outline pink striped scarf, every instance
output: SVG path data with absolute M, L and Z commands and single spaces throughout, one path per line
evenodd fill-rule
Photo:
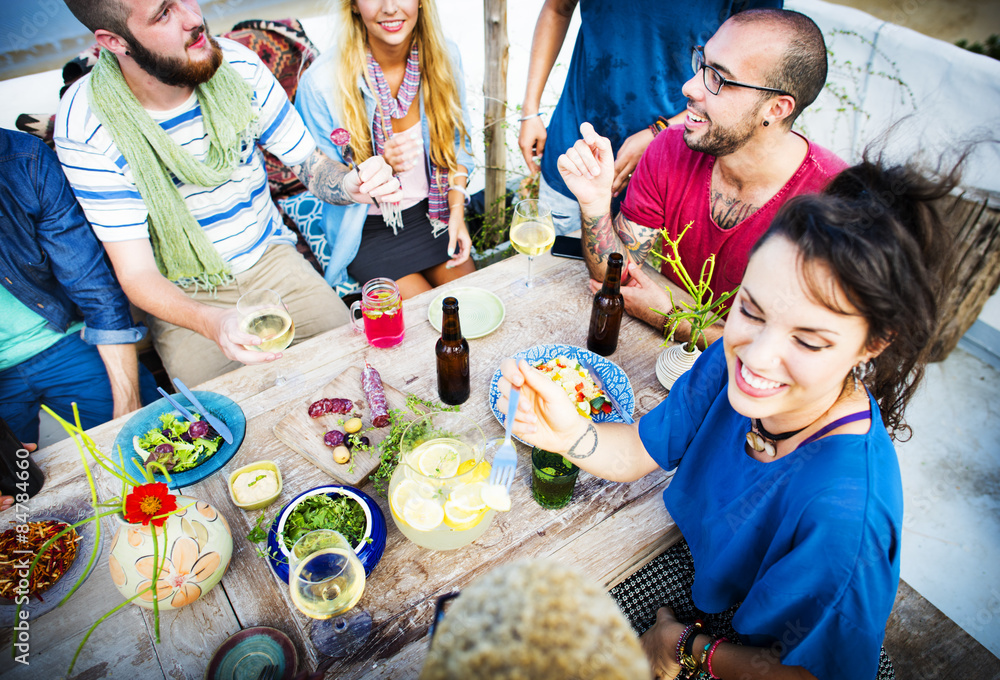
M 367 60 L 369 76 L 374 83 L 378 102 L 374 127 L 374 138 L 377 155 L 383 154 L 386 140 L 393 135 L 391 119 L 400 119 L 405 117 L 419 90 L 420 76 L 419 55 L 415 40 L 406 63 L 403 80 L 399 88 L 397 97 L 393 97 L 380 66 L 368 49 Z M 442 230 L 447 228 L 450 212 L 447 199 L 448 169 L 437 166 L 431 161 L 431 174 L 428 199 L 429 205 L 428 216 L 434 228 L 435 237 Z

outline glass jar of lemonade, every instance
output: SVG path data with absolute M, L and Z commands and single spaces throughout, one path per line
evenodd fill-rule
M 481 536 L 489 527 L 495 512 L 487 503 L 490 498 L 487 486 L 491 465 L 483 459 L 486 447 L 485 437 L 477 424 L 463 415 L 452 412 L 429 413 L 411 422 L 402 436 L 400 444 L 400 460 L 390 480 L 389 501 L 393 520 L 404 536 L 422 547 L 437 550 L 451 550 L 467 545 Z

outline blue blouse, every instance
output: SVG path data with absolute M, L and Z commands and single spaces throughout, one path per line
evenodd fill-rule
M 693 602 L 705 612 L 720 612 L 742 601 L 732 623 L 748 644 L 759 646 L 782 645 L 782 663 L 803 666 L 821 680 L 875 678 L 885 628 L 898 588 L 900 539 L 903 510 L 900 472 L 893 444 L 884 428 L 876 401 L 870 396 L 871 426 L 866 434 L 829 435 L 768 464 L 747 456 L 743 446 L 751 420 L 732 409 L 727 396 L 728 379 L 722 341 L 712 345 L 677 383 L 665 401 L 640 420 L 639 431 L 644 447 L 662 468 L 678 470 L 663 494 L 665 505 L 689 544 L 695 563 Z

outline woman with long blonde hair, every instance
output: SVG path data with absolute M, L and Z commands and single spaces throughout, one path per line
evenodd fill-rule
M 457 46 L 444 39 L 433 0 L 339 0 L 340 39 L 302 77 L 295 104 L 322 151 L 348 165 L 379 154 L 391 165 L 402 185 L 404 200 L 398 204 L 337 206 L 322 204 L 323 227 L 331 250 L 325 278 L 334 286 L 353 280 L 360 285 L 377 276 L 396 280 L 405 299 L 475 270 L 470 258 L 471 240 L 464 219 L 467 177 L 473 169 L 464 94 L 464 78 Z M 349 145 L 331 139 L 331 132 L 343 127 L 350 135 Z

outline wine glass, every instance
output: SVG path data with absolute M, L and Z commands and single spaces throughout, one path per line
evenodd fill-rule
M 289 554 L 289 583 L 291 599 L 300 612 L 317 621 L 311 627 L 310 636 L 316 649 L 329 656 L 344 656 L 350 653 L 369 636 L 371 628 L 371 617 L 364 611 L 351 612 L 363 595 L 365 587 L 365 573 L 363 565 L 346 539 L 339 532 L 327 529 L 318 529 L 305 534 L 296 541 Z
M 526 287 L 533 287 L 532 268 L 532 258 L 549 250 L 554 242 L 555 232 L 550 207 L 536 199 L 526 199 L 516 203 L 510 231 L 510 237 L 511 245 L 519 252 L 525 254 L 528 258 L 528 273 Z
M 238 299 L 237 306 L 240 328 L 243 332 L 260 337 L 262 342 L 258 345 L 243 345 L 248 350 L 267 352 L 281 352 L 290 345 L 294 337 L 294 324 L 279 294 L 269 289 L 248 291 Z M 278 367 L 274 385 L 283 385 L 286 380 Z

